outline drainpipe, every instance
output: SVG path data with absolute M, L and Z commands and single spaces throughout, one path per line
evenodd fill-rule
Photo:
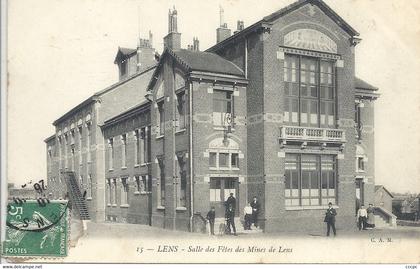
M 193 226 L 194 204 L 194 190 L 193 186 L 194 182 L 193 177 L 193 139 L 192 135 L 193 135 L 192 129 L 193 125 L 193 117 L 192 100 L 193 96 L 192 89 L 192 83 L 190 80 L 189 87 L 189 158 L 190 178 L 190 232 L 193 232 Z

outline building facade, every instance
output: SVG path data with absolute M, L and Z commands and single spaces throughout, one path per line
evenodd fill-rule
M 355 212 L 360 204 L 374 203 L 374 100 L 379 96 L 376 88 L 355 77 L 355 47 L 360 41 L 359 34 L 321 0 L 300 0 L 276 12 L 245 28 L 240 20 L 233 36 L 221 16 L 220 27 L 216 30 L 218 43 L 205 51 L 199 51 L 198 39 L 194 38 L 193 44 L 186 49 L 181 49 L 181 35 L 177 28 L 177 10 L 169 11 L 168 33 L 164 39 L 164 52 L 160 55 L 155 54 L 150 42 L 139 42 L 145 49 L 119 49 L 115 61 L 119 68 L 120 82 L 83 103 L 55 122 L 57 133 L 46 140 L 48 152 L 58 152 L 53 159 L 56 166 L 48 156 L 49 185 L 54 190 L 65 184 L 56 180 L 64 168 L 80 176 L 80 188 L 85 189 L 93 184 L 87 196 L 92 198 L 89 210 L 96 212 L 94 220 L 137 223 L 178 230 L 194 230 L 193 224 L 204 216 L 211 206 L 215 206 L 217 218 L 224 219 L 224 202 L 231 192 L 236 198 L 236 214 L 243 219 L 243 208 L 255 195 L 261 201 L 260 226 L 265 232 L 301 230 L 318 230 L 322 228 L 324 212 L 330 201 L 338 209 L 337 226 L 348 229 L 354 228 Z M 77 158 L 77 142 L 73 142 L 73 133 L 86 124 L 88 116 L 94 139 L 89 140 L 91 152 L 96 156 L 89 164 L 95 168 L 95 177 L 89 180 L 89 165 Z M 152 63 L 157 59 L 157 64 L 148 69 L 139 68 Z M 78 173 L 83 168 L 88 172 Z

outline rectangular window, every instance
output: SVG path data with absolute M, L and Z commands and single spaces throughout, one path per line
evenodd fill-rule
M 139 130 L 135 130 L 134 133 L 135 144 L 134 149 L 134 154 L 135 166 L 138 166 L 140 163 L 140 152 L 141 154 L 140 145 L 141 141 L 140 140 L 140 132 Z
M 128 205 L 129 203 L 128 199 L 129 187 L 127 178 L 122 178 L 121 181 L 121 201 L 120 199 L 121 205 Z
M 82 127 L 80 127 L 82 126 L 78 127 L 78 134 L 79 142 L 78 140 L 79 154 L 79 164 L 80 166 L 83 162 L 82 157 L 82 140 L 83 142 L 82 137 L 83 133 L 82 131 Z
M 150 163 L 151 161 L 151 130 L 150 126 L 146 126 L 145 129 L 145 136 L 146 134 L 145 141 L 145 148 L 146 146 L 145 153 L 145 161 L 146 163 Z
M 151 192 L 152 190 L 151 179 L 151 175 L 143 175 L 142 178 L 143 191 L 146 192 Z
M 219 168 L 228 168 L 229 166 L 229 153 L 219 153 Z
M 165 127 L 165 123 L 164 106 L 164 100 L 162 100 L 157 103 L 158 109 L 158 117 L 159 123 L 158 121 L 159 129 L 159 135 L 164 135 Z
M 177 99 L 176 116 L 176 130 L 181 130 L 185 129 L 186 125 L 185 126 L 186 121 L 185 119 L 186 115 L 185 110 L 186 112 L 185 97 L 185 92 L 183 91 L 181 92 L 176 94 Z
M 160 206 L 165 206 L 165 180 L 165 168 L 164 161 L 163 157 L 159 157 L 158 160 L 159 169 L 160 183 L 160 198 L 159 202 Z
M 186 161 L 184 157 L 184 153 L 179 153 L 178 155 L 177 153 L 178 165 L 178 174 L 179 179 L 178 190 L 179 194 L 178 199 L 178 206 L 182 207 L 186 207 L 186 201 L 187 181 L 187 174 Z
M 356 133 L 356 138 L 360 140 L 362 139 L 362 135 L 361 130 L 362 132 L 361 112 L 361 108 L 360 104 L 356 103 L 355 106 L 355 115 Z
M 357 157 L 357 167 L 358 171 L 364 171 L 364 158 L 362 157 Z
M 143 164 L 149 162 L 148 159 L 148 138 L 147 127 L 143 127 L 142 129 L 141 127 L 141 142 L 140 146 L 141 154 L 141 164 Z
M 308 206 L 327 205 L 329 202 L 336 203 L 336 178 L 335 157 L 331 155 L 296 154 L 286 154 L 285 171 L 285 202 L 286 206 Z
M 108 141 L 108 160 L 109 170 L 112 170 L 113 168 L 114 149 L 113 146 L 113 138 L 110 138 Z
M 127 136 L 128 135 L 125 134 L 121 135 L 121 159 L 122 168 L 126 168 L 126 163 L 127 151 L 126 146 L 127 140 Z
M 224 169 L 222 170 L 231 169 L 238 169 L 239 167 L 239 153 L 216 152 L 209 152 L 209 168 L 216 169 Z
M 112 202 L 112 192 L 111 179 L 107 179 L 106 190 L 107 188 L 106 197 L 106 202 L 108 206 L 110 206 Z
M 126 75 L 127 71 L 127 60 L 123 60 L 120 65 L 120 75 L 122 76 Z
M 213 92 L 213 124 L 216 126 L 226 126 L 230 125 L 233 118 L 234 117 L 233 112 L 234 111 L 233 106 L 233 95 L 231 91 L 227 91 L 215 90 Z
M 213 152 L 210 152 L 209 155 L 209 167 L 211 167 L 216 168 L 217 166 L 217 153 Z
M 293 55 L 285 55 L 283 71 L 285 97 L 284 110 L 284 121 L 291 125 L 334 128 L 335 124 L 335 83 L 334 62 L 315 58 Z
M 231 156 L 231 167 L 234 168 L 239 168 L 239 154 L 237 153 L 232 153 Z
M 87 123 L 86 128 L 87 132 L 86 141 L 87 159 L 87 162 L 90 162 L 91 160 L 90 146 L 91 136 L 91 129 L 90 127 L 91 125 Z
M 92 175 L 90 174 L 88 175 L 87 190 L 87 198 L 91 198 L 92 196 L 92 186 L 93 188 Z
M 118 196 L 117 191 L 118 191 L 117 187 L 117 183 L 116 179 L 113 179 L 112 190 L 113 194 L 112 192 L 112 204 L 113 206 L 116 205 L 117 197 Z

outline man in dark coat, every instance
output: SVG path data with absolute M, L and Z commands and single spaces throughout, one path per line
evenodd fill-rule
M 210 211 L 207 214 L 206 218 L 209 222 L 210 227 L 211 235 L 214 235 L 214 231 L 215 215 L 215 208 L 216 207 L 212 206 Z
M 225 203 L 226 209 L 230 208 L 229 207 L 229 205 L 232 205 L 234 211 L 236 208 L 236 199 L 233 195 L 233 193 L 230 193 L 230 195 L 227 199 Z
M 332 203 L 330 201 L 328 205 L 329 207 L 325 214 L 324 222 L 328 223 L 327 224 L 327 236 L 331 235 L 330 234 L 330 228 L 332 228 L 334 235 L 335 236 L 336 236 L 335 219 L 335 217 L 337 214 L 336 210 L 332 207 Z
M 233 233 L 236 237 L 236 229 L 234 221 L 235 213 L 235 211 L 232 205 L 230 204 L 227 209 L 226 212 L 225 216 L 226 220 L 226 229 L 230 235 L 233 230 Z M 232 230 L 231 228 L 232 226 Z
M 256 196 L 254 196 L 253 199 L 252 203 L 251 201 L 251 206 L 253 210 L 252 211 L 252 222 L 253 222 L 255 227 L 258 227 L 258 216 L 260 209 L 260 205 L 259 201 L 258 201 Z

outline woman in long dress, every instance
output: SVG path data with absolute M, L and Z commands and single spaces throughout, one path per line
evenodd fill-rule
M 375 226 L 375 222 L 374 209 L 373 204 L 369 204 L 369 207 L 367 209 L 367 227 L 370 228 L 374 228 Z

